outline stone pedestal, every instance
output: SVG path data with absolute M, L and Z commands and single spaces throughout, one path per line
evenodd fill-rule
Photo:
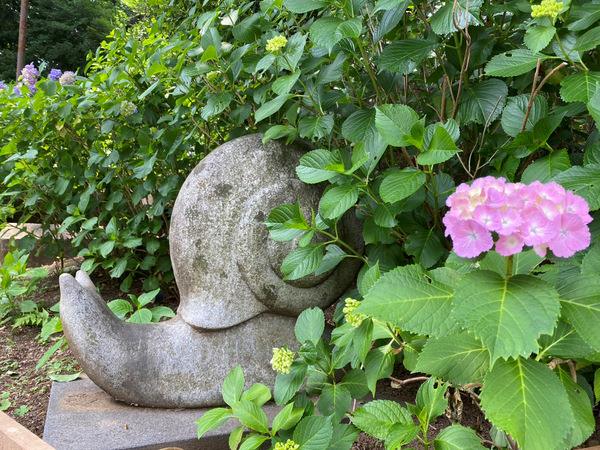
M 117 402 L 87 378 L 65 383 L 53 383 L 44 430 L 44 440 L 58 450 L 118 450 L 132 449 L 155 450 L 171 447 L 176 447 L 186 450 L 228 450 L 228 433 L 236 427 L 236 421 L 231 421 L 218 430 L 209 433 L 199 441 L 196 437 L 196 420 L 211 408 L 193 409 L 167 409 L 134 407 Z M 267 414 L 272 418 L 279 409 L 273 405 L 268 407 Z

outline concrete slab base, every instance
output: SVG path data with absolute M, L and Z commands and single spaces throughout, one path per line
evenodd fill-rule
M 58 450 L 123 450 L 127 449 L 146 450 L 156 450 L 173 447 L 189 450 L 225 450 L 229 448 L 227 442 L 229 432 L 235 428 L 237 421 L 231 421 L 218 430 L 210 433 L 201 440 L 197 440 L 195 421 L 210 408 L 202 409 L 165 409 L 136 407 L 117 402 L 86 377 L 72 382 L 52 384 L 43 439 Z M 273 417 L 279 408 L 274 405 L 269 405 L 267 415 Z

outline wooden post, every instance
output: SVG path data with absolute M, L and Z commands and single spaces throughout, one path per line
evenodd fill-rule
M 17 58 L 16 75 L 16 80 L 20 76 L 22 68 L 24 67 L 24 63 L 26 44 L 27 23 L 28 9 L 29 0 L 21 0 L 20 9 L 19 29 L 18 42 Z

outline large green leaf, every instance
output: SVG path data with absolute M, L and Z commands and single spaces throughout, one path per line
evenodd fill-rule
M 367 384 L 368 388 L 375 397 L 377 383 L 380 379 L 389 377 L 393 373 L 395 357 L 393 353 L 384 347 L 385 348 L 375 348 L 368 353 L 364 364 Z
M 591 211 L 600 209 L 600 165 L 594 164 L 595 165 L 578 166 L 574 166 L 554 177 L 554 180 L 560 184 L 566 189 L 570 190 L 584 198 L 588 203 Z
M 387 400 L 374 400 L 357 409 L 350 418 L 353 424 L 362 431 L 379 439 L 385 440 L 389 434 L 392 427 L 396 424 L 412 424 L 412 418 L 409 411 L 396 402 Z
M 486 66 L 486 75 L 491 76 L 510 77 L 524 74 L 535 69 L 538 60 L 545 61 L 549 56 L 526 49 L 516 49 L 494 56 Z
M 559 287 L 559 291 L 562 310 L 562 315 L 567 321 L 571 323 L 579 335 L 596 351 L 600 351 L 600 311 L 600 280 L 597 274 L 591 275 L 583 275 L 573 279 Z
M 457 117 L 460 123 L 465 124 L 473 122 L 480 124 L 489 124 L 498 118 L 503 111 L 508 93 L 508 87 L 504 81 L 497 79 L 489 79 L 473 84 L 465 88 L 460 104 Z
M 439 259 L 443 256 L 446 250 L 443 245 L 442 240 L 435 228 L 430 228 L 428 229 L 420 229 L 408 235 L 405 242 L 405 249 L 406 253 L 414 257 L 416 262 L 417 262 L 427 269 L 435 265 Z
M 295 325 L 295 334 L 298 341 L 302 344 L 310 340 L 315 346 L 324 332 L 325 324 L 325 319 L 323 311 L 319 307 L 314 307 L 303 311 L 298 318 Z
M 509 98 L 502 114 L 501 124 L 503 129 L 508 136 L 516 137 L 521 131 L 524 120 L 528 109 L 528 105 L 530 96 L 524 94 Z M 531 130 L 540 119 L 546 116 L 548 107 L 547 102 L 544 96 L 538 95 L 534 99 L 531 109 L 526 122 L 525 130 Z
M 415 70 L 420 63 L 428 57 L 432 55 L 433 50 L 437 48 L 439 44 L 436 42 L 423 39 L 412 39 L 406 40 L 395 41 L 385 47 L 378 61 L 378 67 L 382 70 L 386 70 L 397 73 L 408 74 Z
M 538 52 L 544 49 L 550 43 L 556 32 L 555 26 L 548 25 L 550 26 L 536 25 L 527 29 L 524 39 L 524 43 L 530 50 L 534 52 Z
M 335 219 L 343 215 L 346 211 L 354 206 L 358 199 L 358 195 L 359 191 L 357 186 L 352 184 L 345 184 L 347 185 L 336 186 L 327 190 L 321 199 L 319 205 L 319 211 L 324 218 L 329 219 Z
M 595 429 L 595 419 L 590 398 L 584 388 L 573 380 L 569 372 L 559 368 L 558 375 L 566 391 L 574 418 L 574 426 L 569 434 L 568 443 L 568 448 L 573 448 L 578 446 L 588 439 Z
M 225 378 L 223 383 L 222 390 L 222 394 L 224 402 L 230 406 L 236 403 L 240 400 L 242 392 L 243 391 L 245 382 L 244 375 L 242 368 L 239 365 L 232 369 L 229 373 Z
M 333 428 L 330 418 L 319 416 L 309 416 L 301 420 L 294 430 L 293 437 L 294 442 L 300 445 L 299 450 L 327 450 L 329 446 L 333 433 Z
M 334 152 L 324 149 L 317 149 L 304 154 L 300 159 L 299 164 L 296 169 L 297 176 L 305 183 L 310 184 L 323 182 L 332 178 L 345 170 L 344 165 L 339 152 Z
M 287 9 L 293 13 L 300 14 L 314 10 L 323 8 L 327 6 L 330 2 L 327 0 L 286 0 L 284 4 Z
M 578 51 L 582 52 L 596 49 L 599 44 L 600 46 L 600 27 L 596 27 L 589 30 L 578 37 L 575 43 L 574 49 Z
M 274 114 L 279 111 L 285 102 L 291 97 L 288 93 L 284 95 L 280 95 L 269 101 L 261 105 L 256 111 L 254 117 L 258 123 L 259 122 Z
M 588 111 L 595 121 L 597 128 L 600 128 L 600 83 L 596 83 L 596 88 L 594 94 L 590 98 L 587 104 Z
M 543 358 L 554 357 L 568 359 L 586 358 L 596 353 L 579 335 L 571 325 L 564 321 L 560 320 L 552 336 L 546 334 L 539 339 L 540 349 L 538 356 L 542 361 Z
M 592 97 L 596 89 L 596 84 L 600 82 L 600 72 L 594 72 L 584 71 L 569 75 L 562 80 L 560 92 L 561 98 L 566 102 L 582 102 L 587 103 Z
M 320 265 L 323 259 L 324 253 L 323 246 L 315 245 L 309 245 L 304 247 L 298 247 L 286 256 L 281 265 L 281 270 L 284 275 L 286 280 L 293 280 L 301 278 L 314 272 Z
M 521 181 L 528 184 L 536 180 L 543 182 L 547 182 L 560 173 L 569 169 L 571 165 L 568 152 L 563 149 L 554 151 L 548 155 L 536 160 L 525 169 L 521 178 Z
M 328 115 L 312 116 L 306 116 L 301 118 L 298 123 L 298 132 L 301 137 L 312 139 L 320 139 L 330 135 L 334 124 L 334 119 L 332 114 L 326 114 Z
M 369 291 L 357 311 L 373 317 L 390 322 L 404 330 L 420 334 L 435 335 L 445 335 L 452 327 L 452 322 L 449 318 L 452 305 L 452 290 L 447 286 L 430 278 L 420 266 L 414 265 L 399 267 L 383 275 Z
M 339 420 L 349 411 L 352 404 L 352 397 L 348 389 L 344 386 L 340 384 L 326 384 L 322 390 L 317 405 L 320 412 L 325 416 L 333 415 L 335 420 Z
M 465 28 L 470 24 L 480 24 L 478 17 L 480 8 L 482 4 L 482 0 L 468 1 L 470 0 L 458 0 L 457 2 L 449 1 L 432 15 L 430 22 L 433 32 L 439 35 L 445 35 L 457 31 L 456 24 L 461 29 Z
M 422 165 L 432 165 L 444 162 L 450 159 L 460 151 L 456 145 L 453 139 L 443 125 L 437 125 L 428 148 L 424 153 L 420 153 L 417 157 L 417 162 Z
M 305 377 L 307 370 L 307 366 L 304 364 L 293 363 L 291 368 L 289 374 L 277 374 L 275 382 L 273 396 L 277 405 L 283 405 L 289 402 L 298 391 L 304 382 Z
M 455 424 L 442 430 L 436 437 L 434 441 L 434 446 L 435 450 L 484 450 L 485 448 L 481 443 L 480 439 L 473 429 L 461 425 Z
M 481 406 L 486 416 L 494 425 L 507 433 L 516 440 L 520 448 L 527 450 L 544 450 L 561 448 L 560 443 L 564 441 L 572 427 L 574 421 L 566 391 L 556 375 L 545 365 L 534 360 L 518 358 L 517 360 L 497 361 L 490 373 L 486 376 L 481 393 Z
M 330 52 L 339 41 L 345 38 L 356 38 L 360 36 L 362 29 L 361 17 L 357 17 L 344 21 L 336 17 L 328 16 L 320 18 L 313 23 L 310 28 L 310 34 L 312 42 L 318 47 L 324 47 Z
M 382 198 L 385 202 L 392 203 L 399 201 L 408 197 L 414 193 L 425 183 L 426 179 L 425 173 L 417 169 L 411 168 L 406 168 L 399 170 L 392 170 L 386 174 L 380 186 L 379 191 Z
M 429 338 L 418 358 L 415 371 L 427 373 L 456 384 L 480 383 L 488 369 L 490 357 L 488 350 L 478 339 L 467 333 L 462 333 L 438 338 Z
M 395 104 L 387 104 L 376 107 L 375 120 L 375 126 L 388 145 L 399 147 L 410 145 L 409 137 L 412 126 L 420 119 L 417 114 L 410 106 Z
M 368 156 L 369 159 L 366 165 L 369 172 L 374 169 L 387 147 L 387 145 L 375 126 L 375 117 L 376 111 L 374 107 L 370 109 L 362 109 L 354 112 L 343 122 L 341 131 L 343 137 L 347 140 L 356 144 L 355 148 L 360 146 Z
M 197 431 L 197 435 L 198 439 L 202 438 L 206 433 L 214 429 L 218 428 L 225 423 L 228 419 L 232 418 L 232 410 L 228 408 L 215 408 L 206 412 L 196 421 Z
M 268 418 L 262 408 L 252 401 L 243 399 L 231 405 L 232 407 L 233 413 L 240 422 L 245 426 L 260 433 L 268 433 Z
M 543 334 L 550 334 L 554 329 L 560 309 L 558 294 L 554 288 L 539 278 L 527 275 L 517 275 L 506 279 L 495 272 L 480 270 L 464 275 L 455 290 L 453 315 L 456 320 L 481 340 L 489 350 L 492 363 L 501 358 L 527 356 L 538 350 L 537 339 Z

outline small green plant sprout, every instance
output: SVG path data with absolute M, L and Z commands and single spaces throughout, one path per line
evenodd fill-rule
M 0 411 L 4 412 L 5 411 L 6 411 L 10 408 L 12 403 L 11 402 L 9 398 L 10 394 L 6 391 L 3 391 L 0 395 Z
M 0 270 L 0 323 L 4 323 L 8 320 L 14 320 L 22 316 L 22 319 L 15 326 L 32 325 L 41 325 L 46 314 L 43 310 L 38 308 L 37 303 L 29 298 L 34 291 L 37 284 L 41 279 L 47 276 L 47 271 L 42 268 L 37 268 L 29 269 L 27 266 L 29 255 L 25 250 L 14 250 L 8 252 L 4 257 Z
M 133 294 L 128 294 L 128 300 L 122 299 L 117 299 L 110 301 L 107 305 L 116 316 L 123 320 L 134 323 L 147 323 L 158 322 L 163 318 L 170 318 L 175 316 L 174 312 L 171 308 L 164 306 L 156 306 L 149 308 L 147 306 L 152 303 L 160 291 L 160 288 L 137 296 Z
M 30 409 L 27 405 L 21 405 L 13 411 L 13 414 L 18 417 L 23 417 L 27 414 L 29 413 Z

